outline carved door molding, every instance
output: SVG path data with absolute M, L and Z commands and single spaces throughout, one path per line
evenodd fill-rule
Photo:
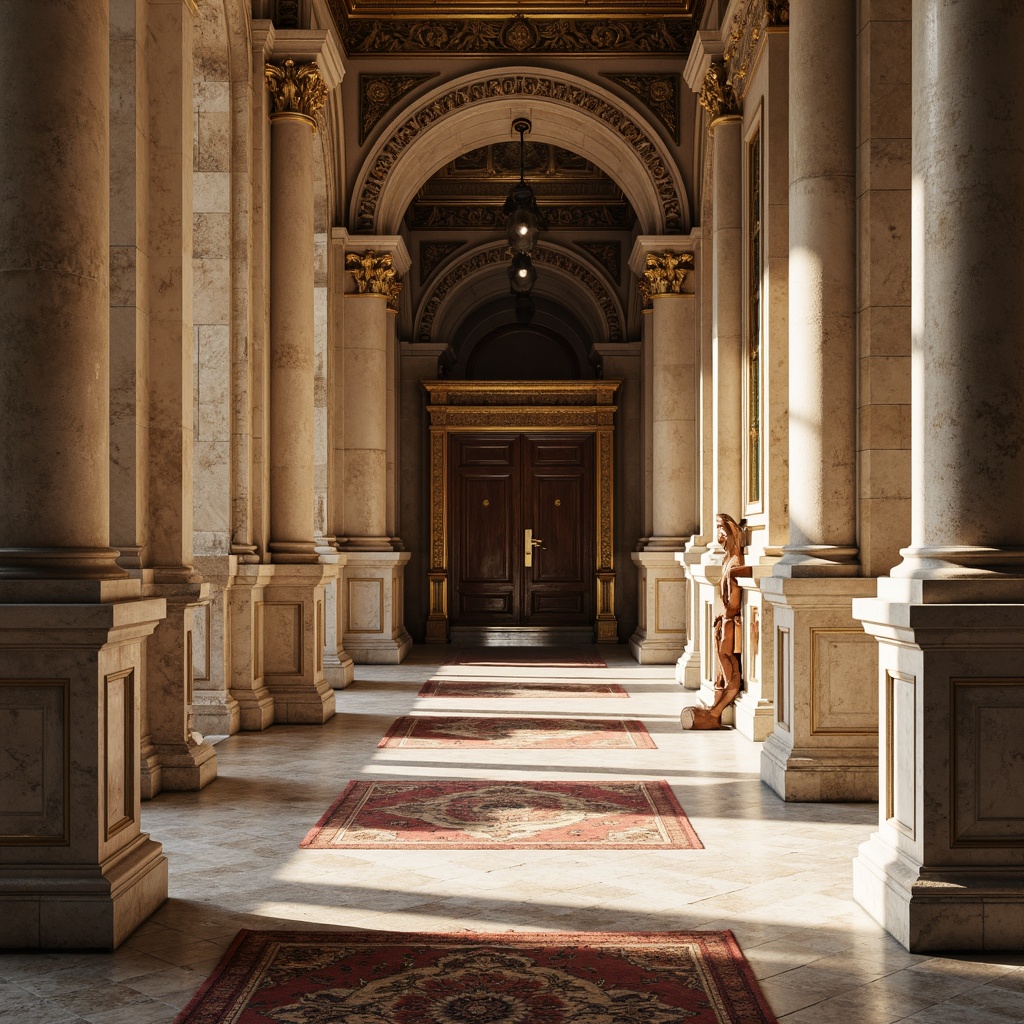
M 422 381 L 427 392 L 430 421 L 430 526 L 429 611 L 426 634 L 427 643 L 447 643 L 449 639 L 449 435 L 454 432 L 512 431 L 544 433 L 565 432 L 593 434 L 595 450 L 596 544 L 595 584 L 596 598 L 595 638 L 598 643 L 617 643 L 618 637 L 614 601 L 613 512 L 613 458 L 615 398 L 621 381 L 507 382 L 451 381 Z

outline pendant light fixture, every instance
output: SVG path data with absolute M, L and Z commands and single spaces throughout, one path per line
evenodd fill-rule
M 508 242 L 513 252 L 512 262 L 508 272 L 512 292 L 517 296 L 517 319 L 532 317 L 532 302 L 524 301 L 533 287 L 537 275 L 529 254 L 535 247 L 541 231 L 546 225 L 537 204 L 533 189 L 525 180 L 525 134 L 531 130 L 532 124 L 527 118 L 516 118 L 511 127 L 520 135 L 520 182 L 513 187 L 503 206 L 503 212 L 508 216 L 507 235 Z

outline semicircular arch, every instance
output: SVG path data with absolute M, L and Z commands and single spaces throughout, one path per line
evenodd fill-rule
M 433 173 L 469 149 L 510 140 L 513 117 L 528 116 L 532 122 L 531 140 L 567 148 L 609 174 L 633 205 L 643 235 L 689 230 L 690 221 L 689 201 L 678 169 L 655 130 L 635 111 L 612 93 L 575 75 L 534 67 L 521 67 L 475 73 L 448 83 L 428 93 L 390 125 L 363 164 L 354 189 L 349 220 L 355 231 L 385 234 L 398 233 L 403 216 L 417 191 Z
M 477 247 L 447 266 L 426 290 L 417 309 L 414 323 L 419 341 L 452 342 L 437 325 L 449 324 L 448 331 L 463 322 L 472 309 L 507 290 L 507 271 L 509 263 L 509 248 L 506 242 L 492 242 Z M 532 253 L 534 264 L 550 273 L 539 273 L 534 293 L 557 301 L 568 309 L 591 333 L 593 342 L 618 341 L 622 339 L 623 311 L 618 298 L 599 275 L 579 256 L 566 248 L 542 241 Z

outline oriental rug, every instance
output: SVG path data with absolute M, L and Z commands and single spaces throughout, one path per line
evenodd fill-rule
M 595 782 L 451 781 L 352 781 L 300 844 L 305 848 L 326 849 L 372 848 L 377 849 L 699 849 L 703 847 L 667 781 Z
M 506 648 L 503 653 L 501 648 L 492 648 L 456 656 L 444 661 L 445 665 L 507 667 L 556 667 L 605 668 L 608 664 L 601 656 L 576 649 L 563 650 L 548 648 Z
M 491 747 L 569 749 L 604 748 L 654 749 L 656 745 L 641 721 L 618 719 L 551 718 L 447 716 L 402 716 L 394 722 L 378 745 L 382 748 L 487 748 Z
M 369 932 L 242 931 L 175 1024 L 538 1024 L 581 1024 L 600 1021 L 626 1024 L 778 1024 L 731 931 L 617 934 L 583 933 L 428 934 Z
M 418 697 L 495 698 L 563 698 L 569 697 L 628 698 L 629 694 L 621 685 L 613 683 L 526 683 L 516 680 L 483 680 L 434 678 L 427 681 L 418 693 Z

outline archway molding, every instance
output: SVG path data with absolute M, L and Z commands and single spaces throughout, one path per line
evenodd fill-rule
M 507 291 L 507 273 L 509 262 L 509 246 L 503 241 L 484 244 L 464 254 L 437 276 L 422 298 L 414 320 L 418 340 L 422 342 L 437 341 L 451 344 L 451 334 L 472 309 Z M 540 243 L 532 254 L 533 262 L 544 270 L 534 287 L 534 294 L 552 299 L 567 308 L 590 331 L 592 342 L 618 341 L 622 339 L 623 311 L 618 298 L 601 277 L 582 257 L 568 249 L 551 243 Z
M 357 232 L 398 234 L 404 214 L 418 190 L 434 172 L 470 149 L 510 140 L 512 118 L 525 115 L 532 120 L 531 141 L 551 144 L 570 149 L 610 175 L 629 200 L 637 216 L 641 233 L 685 232 L 690 228 L 689 201 L 676 165 L 654 129 L 619 97 L 578 76 L 536 67 L 522 67 L 471 74 L 434 89 L 389 125 L 356 178 L 349 222 Z

